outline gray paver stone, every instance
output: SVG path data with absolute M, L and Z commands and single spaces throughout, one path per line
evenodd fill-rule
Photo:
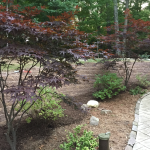
M 141 103 L 140 99 L 139 101 L 138 99 L 137 103 Z
M 135 118 L 134 121 L 138 122 L 139 120 L 139 115 L 135 114 Z
M 140 105 L 139 103 L 136 103 L 136 109 L 139 109 Z
M 133 150 L 133 148 L 131 146 L 127 145 L 125 149 L 126 150 Z
M 130 135 L 130 139 L 131 137 L 136 138 L 136 132 L 135 131 L 131 131 Z
M 147 95 L 149 95 L 150 93 L 150 92 L 149 92 L 145 94 L 140 98 L 142 99 Z
M 135 111 L 136 112 L 134 113 L 139 115 L 139 109 L 136 109 Z
M 133 147 L 135 143 L 135 138 L 131 137 L 128 142 L 128 146 L 129 145 Z
M 138 127 L 134 125 L 133 124 L 132 129 L 133 131 L 137 132 Z
M 133 120 L 133 125 L 138 126 L 138 122 L 134 121 Z

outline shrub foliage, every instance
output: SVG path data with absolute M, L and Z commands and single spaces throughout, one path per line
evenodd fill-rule
M 59 118 L 64 116 L 63 110 L 64 111 L 60 105 L 61 100 L 62 102 L 62 96 L 66 96 L 62 94 L 61 95 L 57 93 L 55 89 L 51 87 L 46 87 L 43 91 L 43 87 L 39 87 L 41 88 L 36 91 L 39 93 L 41 92 L 41 101 L 40 99 L 36 100 L 35 104 L 31 107 L 32 108 L 25 113 L 27 113 L 29 117 L 26 119 L 29 124 L 31 120 L 35 118 L 39 118 L 48 120 L 49 119 L 55 120 Z M 25 111 L 31 104 L 30 102 L 26 102 L 26 103 L 23 108 L 22 111 Z M 19 109 L 22 104 L 24 102 L 20 101 L 18 105 L 19 105 Z
M 98 91 L 93 94 L 94 97 L 102 99 L 102 100 L 106 98 L 112 98 L 112 96 L 117 95 L 118 95 L 120 91 L 124 91 L 126 88 L 127 87 L 123 86 L 122 81 L 122 79 L 118 77 L 115 73 L 110 73 L 108 72 L 103 75 L 96 75 L 96 81 L 94 83 L 94 87 L 98 89 Z
M 75 132 L 73 133 L 69 132 L 69 137 L 67 134 L 67 144 L 65 141 L 65 143 L 60 145 L 60 148 L 63 150 L 70 150 L 75 148 L 77 150 L 95 150 L 95 149 L 98 145 L 98 141 L 97 143 L 98 138 L 94 138 L 93 136 L 93 132 L 89 131 L 89 132 L 86 130 L 83 131 L 83 135 L 81 135 L 81 127 L 83 127 L 83 125 L 80 125 L 73 129 Z

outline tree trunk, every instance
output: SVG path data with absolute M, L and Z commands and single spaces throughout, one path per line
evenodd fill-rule
M 107 1 L 106 5 L 107 15 L 107 26 L 106 24 L 107 27 L 110 26 L 110 18 L 108 13 L 109 11 L 109 3 Z M 111 31 L 107 31 L 107 34 L 110 35 Z
M 114 0 L 114 14 L 115 28 L 115 32 L 117 35 L 118 30 L 119 32 L 118 18 L 118 9 L 117 0 Z M 119 43 L 118 45 L 119 42 L 119 38 L 116 38 L 116 54 L 119 55 L 121 54 L 121 52 L 119 48 L 118 47 Z
M 128 12 L 125 13 L 124 32 L 126 34 L 127 30 L 128 19 L 127 18 L 128 17 Z M 123 50 L 123 56 L 126 55 L 126 38 L 124 37 L 123 42 L 124 42 L 124 50 Z M 126 11 L 128 11 L 129 8 L 129 0 L 126 0 Z M 129 58 L 130 54 L 128 55 Z M 130 52 L 129 52 L 130 53 Z
M 11 148 L 11 150 L 16 150 L 16 130 L 12 127 L 12 123 L 9 122 L 7 126 L 8 126 L 8 132 L 4 135 L 6 135 L 7 142 L 8 142 Z M 12 137 L 12 138 L 11 139 L 11 137 Z

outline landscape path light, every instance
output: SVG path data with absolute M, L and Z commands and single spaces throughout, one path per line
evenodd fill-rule
M 110 132 L 105 132 L 107 133 L 103 133 L 99 134 L 99 150 L 109 150 L 109 144 Z

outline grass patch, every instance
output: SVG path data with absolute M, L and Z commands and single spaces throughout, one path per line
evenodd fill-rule
M 13 65 L 9 65 L 9 71 L 12 71 L 19 70 L 18 67 L 19 69 L 19 64 L 16 62 L 12 62 L 11 64 Z M 32 62 L 27 64 L 26 64 L 24 68 L 24 69 L 28 69 L 32 66 Z M 2 67 L 3 72 L 4 71 L 7 71 L 7 67 Z M 39 62 L 36 66 L 40 67 L 38 66 L 40 66 Z
M 100 58 L 96 58 L 95 60 L 93 59 L 89 59 L 85 61 L 83 59 L 79 59 L 80 62 L 84 64 L 84 63 L 88 62 L 92 63 L 96 63 L 100 61 L 102 59 Z
M 89 59 L 85 61 L 83 59 L 79 59 L 79 63 L 80 62 L 83 64 L 87 63 L 85 62 L 96 63 L 102 60 L 102 58 L 96 58 L 95 60 L 93 59 Z M 18 69 L 19 65 L 17 62 L 18 61 L 14 61 L 13 60 L 12 65 L 9 66 L 9 71 L 11 71 L 20 70 Z M 26 65 L 24 69 L 28 69 L 32 66 L 32 62 L 27 64 Z M 142 62 L 150 62 L 150 60 L 143 60 L 142 58 Z M 129 59 L 130 63 L 131 62 L 135 61 L 133 59 Z M 39 67 L 41 65 L 39 63 L 35 66 Z M 7 71 L 7 68 L 4 68 L 3 71 Z M 121 58 L 120 60 L 122 61 Z

